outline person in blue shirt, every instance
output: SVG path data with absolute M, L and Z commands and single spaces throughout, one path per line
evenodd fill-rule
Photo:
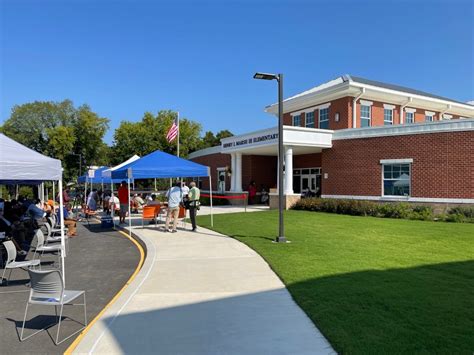
M 183 193 L 181 188 L 181 184 L 179 181 L 167 191 L 166 196 L 168 200 L 168 210 L 165 227 L 165 231 L 175 233 L 177 232 L 177 225 L 179 213 L 180 205 L 182 201 L 183 197 Z M 171 230 L 169 227 L 170 221 L 173 217 L 173 227 Z

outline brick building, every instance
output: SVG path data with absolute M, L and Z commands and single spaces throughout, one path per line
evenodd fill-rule
M 284 188 L 287 199 L 293 200 L 308 190 L 327 198 L 347 198 L 373 200 L 461 204 L 474 204 L 474 108 L 472 104 L 464 103 L 412 89 L 346 75 L 284 100 L 284 127 L 285 165 Z M 222 192 L 241 192 L 253 180 L 260 186 L 277 187 L 277 127 L 223 139 L 221 145 L 192 153 L 189 158 L 194 161 L 211 167 L 214 180 L 213 189 Z M 265 108 L 268 113 L 277 115 L 278 105 L 274 104 Z M 203 188 L 209 188 L 204 181 Z

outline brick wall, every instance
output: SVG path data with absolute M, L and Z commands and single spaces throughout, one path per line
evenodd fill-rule
M 213 190 L 217 190 L 217 168 L 227 167 L 225 166 L 231 167 L 231 156 L 228 154 L 224 154 L 218 153 L 216 154 L 212 154 L 191 159 L 190 160 L 199 164 L 205 165 L 210 167 L 212 176 L 211 175 Z M 202 188 L 205 190 L 209 190 L 208 178 L 202 178 Z M 226 188 L 230 189 L 230 177 L 226 177 Z
M 308 168 L 321 167 L 321 153 L 315 153 L 317 154 L 313 154 L 295 155 L 293 157 L 293 169 Z
M 352 105 L 353 97 L 345 97 L 331 101 L 331 105 L 329 108 L 329 129 L 334 130 L 343 129 L 352 127 Z M 380 102 L 368 99 L 366 100 L 374 102 L 371 109 L 372 120 L 371 125 L 374 126 L 384 126 L 384 102 Z M 414 117 L 416 123 L 425 122 L 425 109 L 417 108 Z M 400 124 L 400 105 L 392 105 L 396 107 L 393 110 L 393 125 Z M 361 128 L 360 107 L 360 99 L 356 104 L 356 126 Z M 292 118 L 291 113 L 284 113 L 284 125 L 292 125 Z M 315 127 L 319 128 L 319 110 L 314 110 L 315 123 Z M 305 114 L 301 113 L 301 126 L 305 127 Z M 435 112 L 434 120 L 439 120 L 440 114 L 439 112 Z M 336 113 L 339 113 L 339 122 L 334 121 Z M 457 119 L 460 117 L 453 114 L 453 119 Z M 298 111 L 307 109 L 304 107 L 298 110 Z M 426 111 L 434 111 L 429 109 Z
M 382 196 L 382 167 L 380 163 L 380 159 L 399 159 L 412 158 L 411 197 L 440 198 L 459 198 L 474 199 L 474 131 L 458 132 L 438 133 L 357 139 L 339 140 L 333 140 L 333 148 L 323 150 L 322 157 L 322 172 L 328 174 L 328 179 L 322 179 L 322 193 L 326 195 L 341 195 Z

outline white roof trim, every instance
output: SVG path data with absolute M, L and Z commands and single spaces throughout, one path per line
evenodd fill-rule
M 412 158 L 409 158 L 405 159 L 382 159 L 380 160 L 380 164 L 400 164 L 413 163 L 413 159 Z
M 196 158 L 202 156 L 206 156 L 208 155 L 221 153 L 222 148 L 221 148 L 220 144 L 219 146 L 217 146 L 206 148 L 193 152 L 188 155 L 188 159 L 191 159 Z
M 451 132 L 464 131 L 474 131 L 474 119 L 465 119 L 463 120 L 452 120 L 427 122 L 405 125 L 399 125 L 383 126 L 353 129 L 353 128 L 338 130 L 334 131 L 332 140 L 347 139 L 354 139 L 376 137 L 407 135 Z
M 387 104 L 383 104 L 384 109 L 388 109 L 391 110 L 395 109 L 395 105 Z
M 292 115 L 290 116 L 295 116 L 300 115 L 303 113 L 307 114 L 305 113 L 313 112 L 316 110 L 322 109 L 329 108 L 331 104 L 331 102 L 330 102 L 315 106 L 314 106 L 301 110 L 290 113 Z

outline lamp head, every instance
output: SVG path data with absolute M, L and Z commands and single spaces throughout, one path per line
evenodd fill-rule
M 264 73 L 259 72 L 255 73 L 253 77 L 254 79 L 265 80 L 277 80 L 279 79 L 278 75 L 269 73 Z

